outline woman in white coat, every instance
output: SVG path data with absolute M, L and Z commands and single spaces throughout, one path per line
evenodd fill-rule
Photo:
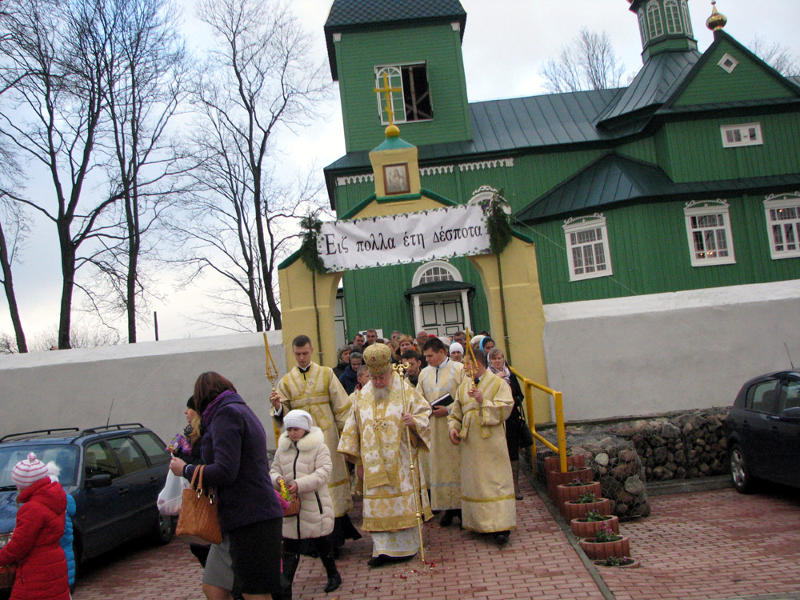
M 279 438 L 277 450 L 270 471 L 272 482 L 276 489 L 280 489 L 280 481 L 284 480 L 289 492 L 298 494 L 300 498 L 300 513 L 283 518 L 283 574 L 288 581 L 288 587 L 284 592 L 286 597 L 291 598 L 291 584 L 299 562 L 301 539 L 310 541 L 323 562 L 328 577 L 325 593 L 333 591 L 341 585 L 341 577 L 335 565 L 334 552 L 329 536 L 334 526 L 334 509 L 327 485 L 332 469 L 331 458 L 321 429 L 313 425 L 311 414 L 303 410 L 291 410 L 284 417 L 283 422 L 286 430 Z

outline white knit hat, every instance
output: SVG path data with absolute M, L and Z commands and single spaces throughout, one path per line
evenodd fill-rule
M 13 469 L 11 476 L 12 480 L 20 490 L 25 489 L 37 481 L 44 478 L 49 478 L 49 473 L 45 464 L 38 460 L 35 453 L 32 452 L 28 454 L 27 458 L 18 462 Z
M 312 416 L 306 411 L 298 409 L 293 409 L 286 414 L 283 420 L 284 424 L 287 429 L 291 427 L 303 429 L 309 432 L 313 424 Z
M 449 347 L 449 351 L 450 353 L 457 352 L 464 353 L 464 349 L 462 345 L 458 342 L 453 342 Z

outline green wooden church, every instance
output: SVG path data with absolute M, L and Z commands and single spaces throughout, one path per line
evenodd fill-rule
M 442 204 L 461 203 L 500 190 L 512 208 L 515 227 L 534 242 L 546 324 L 544 340 L 549 382 L 578 398 L 567 417 L 606 417 L 611 402 L 625 415 L 698 404 L 696 388 L 718 382 L 708 404 L 726 404 L 747 374 L 786 366 L 786 351 L 800 361 L 800 141 L 800 84 L 781 75 L 723 30 L 727 19 L 714 7 L 706 25 L 714 31 L 714 42 L 702 54 L 698 50 L 686 0 L 618 0 L 620 16 L 631 10 L 631 36 L 639 26 L 643 65 L 628 87 L 468 103 L 461 44 L 468 16 L 458 0 L 334 0 L 325 27 L 332 78 L 339 83 L 347 154 L 324 169 L 329 200 L 339 220 L 351 218 L 376 194 L 368 152 L 381 143 L 390 117 L 378 88 L 387 80 L 392 87 L 391 104 L 403 140 L 417 147 L 422 185 L 428 197 L 441 198 Z M 488 328 L 487 307 L 479 276 L 466 258 L 352 271 L 343 275 L 343 320 L 348 335 L 370 327 L 448 334 L 467 327 L 474 331 Z M 666 382 L 674 383 L 669 399 L 652 390 Z M 619 403 L 619 380 L 634 398 Z M 656 371 L 651 379 L 639 374 Z

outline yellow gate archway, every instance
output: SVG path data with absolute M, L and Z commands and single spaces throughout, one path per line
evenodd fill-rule
M 489 254 L 470 256 L 470 260 L 479 272 L 489 309 L 490 327 L 497 345 L 513 358 L 513 367 L 526 377 L 543 385 L 547 382 L 545 359 L 542 339 L 545 321 L 538 276 L 535 248 L 532 239 L 515 231 L 509 243 L 499 255 Z M 331 367 L 336 365 L 336 343 L 334 321 L 337 288 L 343 273 L 317 273 L 306 267 L 298 251 L 279 266 L 279 278 L 282 318 L 283 342 L 288 364 L 293 364 L 292 339 L 299 334 L 308 335 L 312 341 L 319 362 Z M 391 124 L 386 130 L 386 140 L 370 153 L 376 192 L 344 216 L 348 220 L 404 214 L 436 209 L 458 204 L 421 187 L 417 148 L 399 138 L 399 129 Z M 534 421 L 539 423 L 552 421 L 549 397 L 536 392 L 533 399 Z M 508 338 L 504 339 L 504 313 Z

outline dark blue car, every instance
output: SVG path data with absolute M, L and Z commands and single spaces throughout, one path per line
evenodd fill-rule
M 729 414 L 726 425 L 732 481 L 737 490 L 744 493 L 752 491 L 758 479 L 800 488 L 800 371 L 781 371 L 763 375 L 750 380 L 741 389 Z
M 120 424 L 81 430 L 76 428 L 43 430 L 9 435 L 0 439 L 0 548 L 7 543 L 15 526 L 17 490 L 10 476 L 14 465 L 33 451 L 44 464 L 53 460 L 60 469 L 59 481 L 68 493 L 74 497 L 77 509 L 73 520 L 76 563 L 103 553 L 133 538 L 151 536 L 156 543 L 168 543 L 173 535 L 173 518 L 160 516 L 156 506 L 157 495 L 164 485 L 170 457 L 161 438 L 140 424 Z

